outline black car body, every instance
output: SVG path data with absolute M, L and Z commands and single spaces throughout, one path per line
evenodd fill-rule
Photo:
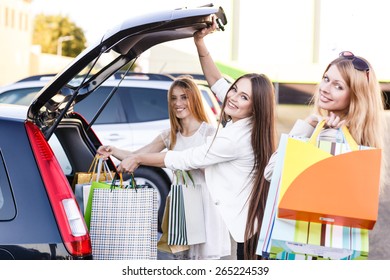
M 74 103 L 80 102 L 116 72 L 131 64 L 146 50 L 155 45 L 168 41 L 192 37 L 194 32 L 211 24 L 211 15 L 216 14 L 221 20 L 221 24 L 227 23 L 222 9 L 211 5 L 192 9 L 178 9 L 156 13 L 129 19 L 106 33 L 99 42 L 91 46 L 78 56 L 68 67 L 58 74 L 42 89 L 29 107 L 6 105 L 0 105 L 0 259 L 93 259 L 93 254 L 89 235 L 71 187 L 75 172 L 87 171 L 98 147 L 101 143 L 83 116 L 73 112 Z M 66 156 L 73 170 L 65 175 L 56 155 L 58 147 Z M 113 162 L 109 162 L 110 168 L 115 169 Z

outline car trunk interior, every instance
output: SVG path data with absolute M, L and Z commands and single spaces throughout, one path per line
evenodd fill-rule
M 100 142 L 93 132 L 87 133 L 83 124 L 82 120 L 75 118 L 64 118 L 59 124 L 54 133 L 58 139 L 71 167 L 71 172 L 65 172 L 69 182 L 72 186 L 73 179 L 76 172 L 87 172 L 89 169 L 95 155 L 97 147 L 100 146 Z M 111 170 L 115 170 L 114 164 L 108 159 L 108 165 Z M 57 149 L 60 147 L 55 147 L 52 145 L 53 150 Z M 59 159 L 60 164 L 64 161 Z

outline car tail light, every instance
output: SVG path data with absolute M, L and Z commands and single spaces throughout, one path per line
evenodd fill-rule
M 30 122 L 26 122 L 26 128 L 34 154 L 50 200 L 56 220 L 57 220 L 62 238 L 65 245 L 70 254 L 77 257 L 91 256 L 92 252 L 90 237 L 86 227 L 85 222 L 76 203 L 74 195 L 64 174 L 51 148 L 44 137 L 42 133 L 37 126 Z

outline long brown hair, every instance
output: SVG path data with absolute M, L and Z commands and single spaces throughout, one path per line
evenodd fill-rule
M 269 188 L 269 182 L 264 179 L 264 170 L 271 156 L 274 152 L 276 147 L 275 107 L 275 97 L 273 84 L 267 76 L 260 74 L 251 73 L 242 76 L 235 81 L 236 84 L 238 80 L 245 78 L 251 80 L 252 92 L 252 109 L 253 113 L 252 118 L 252 129 L 251 142 L 254 154 L 254 165 L 252 170 L 253 186 L 249 197 L 247 203 L 249 203 L 249 208 L 245 233 L 244 251 L 245 259 L 256 259 L 256 249 L 261 226 L 267 197 Z M 226 97 L 222 107 L 221 121 L 228 121 L 230 117 L 225 114 L 223 109 L 226 104 Z
M 172 110 L 172 97 L 173 89 L 177 87 L 181 88 L 185 92 L 187 96 L 188 103 L 187 107 L 194 118 L 200 122 L 205 122 L 210 123 L 203 105 L 202 94 L 199 89 L 197 85 L 191 76 L 187 75 L 183 75 L 176 78 L 171 85 L 168 91 L 168 108 L 171 128 L 170 133 L 170 145 L 169 149 L 173 149 L 176 143 L 177 138 L 177 134 L 182 128 L 180 120 L 176 116 L 174 110 Z

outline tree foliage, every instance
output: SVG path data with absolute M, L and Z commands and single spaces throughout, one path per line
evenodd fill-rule
M 50 15 L 40 14 L 35 17 L 34 21 L 33 44 L 40 45 L 43 53 L 58 54 L 58 47 L 60 42 L 60 51 L 63 56 L 76 57 L 81 51 L 85 49 L 86 39 L 84 33 L 84 31 L 68 18 L 60 15 Z M 72 36 L 72 40 L 65 40 L 61 42 L 60 37 L 64 37 L 67 36 Z

